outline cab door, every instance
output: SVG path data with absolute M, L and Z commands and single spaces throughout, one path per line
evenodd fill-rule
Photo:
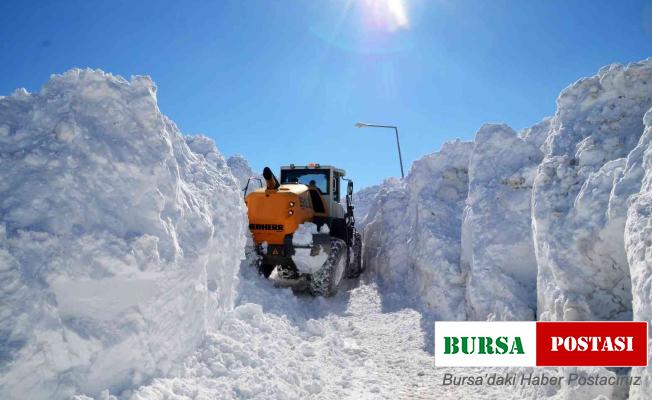
M 344 218 L 345 214 L 344 207 L 340 204 L 341 194 L 341 174 L 340 174 L 332 170 L 330 174 L 331 178 L 330 184 L 331 188 L 329 196 L 330 209 L 332 210 L 330 216 L 333 218 Z

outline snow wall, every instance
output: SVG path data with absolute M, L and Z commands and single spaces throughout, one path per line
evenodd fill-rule
M 264 181 L 262 175 L 253 171 L 248 162 L 242 155 L 237 154 L 227 159 L 227 164 L 231 170 L 237 181 L 240 189 L 243 196 L 259 188 L 263 187 L 263 183 Z M 250 178 L 252 178 L 250 182 Z
M 212 142 L 204 137 L 186 137 L 158 110 L 155 86 L 148 77 L 133 77 L 130 82 L 98 70 L 73 70 L 52 77 L 38 94 L 29 94 L 23 89 L 0 99 L 0 302 L 0 398 L 69 398 L 77 391 L 96 396 L 104 388 L 116 393 L 144 382 L 151 376 L 173 373 L 181 360 L 200 342 L 205 328 L 218 322 L 222 313 L 233 306 L 236 277 L 245 242 L 246 215 L 238 184 Z
M 555 115 L 518 134 L 504 124 L 488 124 L 480 128 L 473 143 L 446 143 L 439 152 L 429 155 L 414 163 L 405 180 L 386 180 L 367 206 L 364 258 L 368 269 L 377 274 L 390 289 L 411 295 L 437 319 L 502 320 L 652 320 L 652 110 L 652 58 L 629 66 L 613 65 L 602 68 L 595 76 L 577 81 L 559 94 Z M 644 386 L 632 388 L 631 398 L 646 398 L 652 391 L 652 379 L 649 368 L 637 372 L 645 376 Z
M 626 220 L 624 237 L 631 282 L 633 320 L 646 321 L 650 324 L 652 320 L 652 111 L 648 111 L 644 117 L 645 131 L 635 149 L 628 155 L 623 175 L 614 191 L 619 189 L 626 193 L 630 192 L 634 193 L 628 200 L 628 208 Z M 644 399 L 652 397 L 652 353 L 648 353 L 648 368 L 633 368 L 633 374 L 640 374 L 643 378 L 643 385 L 639 387 L 633 387 L 629 394 L 631 399 Z M 652 349 L 652 342 L 648 345 Z
M 461 245 L 460 241 L 463 209 L 468 192 L 468 164 L 474 143 L 457 141 L 444 145 L 441 151 L 424 157 L 414 163 L 412 169 L 404 181 L 387 180 L 378 193 L 366 219 L 364 261 L 368 268 L 375 270 L 384 280 L 402 285 L 405 290 L 403 295 L 420 299 L 427 308 L 435 312 L 441 319 L 460 320 L 466 319 L 465 311 L 463 274 L 460 268 Z
M 356 221 L 356 225 L 359 230 L 363 229 L 366 224 L 366 218 L 373 203 L 375 197 L 378 193 L 382 185 L 374 185 L 363 188 L 353 194 L 354 213 Z M 345 199 L 342 206 L 346 207 L 346 201 Z

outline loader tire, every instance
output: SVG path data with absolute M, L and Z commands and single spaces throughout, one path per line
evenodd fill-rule
M 270 277 L 271 273 L 272 273 L 276 266 L 275 265 L 263 264 L 261 263 L 259 267 L 259 273 L 265 277 L 266 279 Z
M 340 239 L 332 238 L 330 244 L 330 253 L 328 258 L 321 268 L 311 276 L 309 287 L 310 293 L 315 296 L 322 296 L 329 297 L 335 295 L 344 276 L 346 268 L 346 243 Z
M 355 278 L 359 277 L 362 271 L 362 240 L 360 232 L 356 232 L 353 237 L 352 246 L 349 250 L 348 255 L 347 271 L 346 276 L 348 278 Z

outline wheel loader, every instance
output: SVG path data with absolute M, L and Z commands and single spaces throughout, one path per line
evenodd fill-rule
M 280 167 L 280 182 L 268 166 L 263 171 L 264 187 L 247 194 L 245 200 L 248 210 L 249 224 L 258 257 L 258 267 L 261 274 L 268 278 L 276 271 L 275 277 L 282 281 L 304 284 L 302 285 L 291 284 L 287 286 L 307 288 L 312 295 L 331 296 L 335 294 L 343 278 L 358 277 L 362 271 L 362 246 L 361 235 L 356 229 L 352 202 L 353 182 L 345 178 L 345 171 L 332 166 L 312 163 L 305 166 L 292 165 Z M 340 202 L 342 181 L 347 181 L 344 207 Z

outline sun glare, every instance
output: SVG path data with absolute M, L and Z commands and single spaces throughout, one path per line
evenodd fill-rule
M 374 25 L 383 27 L 390 31 L 394 31 L 400 29 L 407 29 L 409 26 L 409 19 L 407 9 L 404 0 L 365 0 L 365 8 L 373 19 Z

